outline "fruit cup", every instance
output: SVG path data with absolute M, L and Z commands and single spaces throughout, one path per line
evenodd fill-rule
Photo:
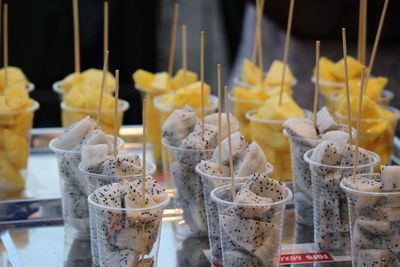
M 340 166 L 322 164 L 312 160 L 312 155 L 315 149 L 311 149 L 304 154 L 304 160 L 309 164 L 311 172 L 312 184 L 313 213 L 314 229 L 314 243 L 317 249 L 339 255 L 349 254 L 351 250 L 350 243 L 349 213 L 347 201 L 345 193 L 341 190 L 340 185 L 341 180 L 351 175 L 355 166 Z M 356 174 L 367 173 L 371 173 L 373 169 L 379 162 L 380 158 L 376 153 L 359 148 L 359 159 L 361 163 L 367 156 L 369 159 L 369 163 L 364 163 L 357 165 Z
M 280 120 L 271 120 L 256 118 L 252 115 L 258 111 L 253 110 L 246 113 L 246 117 L 250 122 L 250 128 L 252 137 L 251 139 L 259 144 L 265 154 L 268 161 L 274 166 L 274 170 L 271 176 L 273 178 L 282 181 L 291 181 L 292 179 L 291 157 L 288 139 L 283 133 L 283 123 L 286 121 Z
M 397 257 L 400 247 L 399 219 L 398 212 L 400 205 L 400 193 L 399 189 L 388 192 L 383 192 L 380 180 L 380 174 L 372 174 L 357 175 L 356 178 L 350 177 L 343 180 L 340 185 L 347 195 L 351 233 L 352 261 L 354 266 L 399 266 L 400 263 Z
M 211 158 L 214 151 L 214 149 L 197 150 L 193 149 L 187 149 L 171 146 L 163 138 L 163 149 L 165 152 L 163 162 L 163 169 L 164 177 L 172 183 L 175 189 L 174 202 L 174 206 L 177 214 L 183 214 L 183 221 L 177 221 L 179 233 L 184 236 L 192 235 L 197 236 L 207 236 L 207 224 L 204 200 L 203 183 L 200 175 L 195 172 L 195 167 L 202 160 L 207 160 Z
M 34 113 L 39 107 L 39 103 L 33 100 L 32 99 L 30 107 L 21 110 L 7 111 L 0 111 L 0 181 L 1 185 L 0 192 L 0 198 L 7 198 L 23 190 L 25 184 L 27 171 L 30 146 L 32 124 L 33 124 Z
M 283 221 L 284 212 L 287 201 L 291 200 L 292 196 L 291 190 L 285 187 L 285 193 L 282 200 L 266 204 L 262 203 L 258 204 L 254 203 L 237 203 L 232 201 L 232 185 L 225 185 L 214 189 L 211 193 L 211 198 L 216 204 L 218 208 L 220 227 L 221 244 L 224 266 L 279 266 L 280 258 L 280 247 L 282 235 Z M 268 216 L 262 216 L 250 219 L 242 216 L 242 212 L 253 212 L 260 209 L 267 210 Z M 235 184 L 236 194 L 244 184 Z
M 359 146 L 376 153 L 381 157 L 381 164 L 389 164 L 391 156 L 396 125 L 400 117 L 400 111 L 392 107 L 386 106 L 381 106 L 381 108 L 394 114 L 393 118 L 362 118 L 360 128 L 360 135 Z M 348 124 L 348 120 L 347 115 L 343 115 L 337 111 L 336 111 L 335 115 L 338 121 L 344 124 Z M 352 126 L 356 128 L 357 120 L 353 115 L 352 120 Z
M 119 208 L 111 206 L 98 200 L 94 193 L 88 196 L 88 201 L 90 208 L 90 223 L 94 224 L 92 234 L 96 232 L 97 238 L 97 246 L 99 250 L 99 267 L 118 266 L 156 266 L 160 237 L 160 231 L 164 207 L 169 203 L 169 198 L 167 194 L 164 194 L 160 202 L 153 205 L 142 208 Z M 144 244 L 144 263 L 141 257 L 141 247 L 142 241 Z
M 210 174 L 203 171 L 200 164 L 198 164 L 195 170 L 197 174 L 201 176 L 203 185 L 205 208 L 207 217 L 208 233 L 209 243 L 211 250 L 212 257 L 212 261 L 214 265 L 221 266 L 218 264 L 222 264 L 222 252 L 221 247 L 219 225 L 218 210 L 217 206 L 215 202 L 211 201 L 210 194 L 212 190 L 223 185 L 227 185 L 231 183 L 231 177 L 227 177 L 215 176 Z M 268 176 L 273 170 L 273 166 L 269 163 L 267 163 L 266 172 L 262 174 Z M 249 176 L 245 177 L 235 177 L 235 183 L 243 183 L 250 177 Z
M 84 109 L 67 106 L 64 101 L 61 103 L 62 115 L 62 124 L 64 128 L 66 128 L 71 125 L 89 115 L 96 120 L 98 111 L 96 107 L 96 109 Z M 107 134 L 114 134 L 114 109 L 103 109 L 102 112 L 100 125 L 102 130 Z M 129 103 L 126 100 L 119 99 L 118 120 L 118 131 L 122 125 L 124 113 L 129 107 Z
M 163 101 L 163 98 L 168 95 L 166 94 L 155 96 L 153 104 L 157 113 L 159 117 L 159 124 L 157 129 L 158 133 L 159 139 L 151 139 L 156 142 L 152 142 L 154 151 L 161 151 L 162 155 L 163 155 L 167 152 L 162 150 L 161 139 L 161 128 L 163 124 L 168 118 L 175 109 L 171 107 Z M 215 112 L 218 106 L 218 97 L 211 95 L 209 97 L 209 105 L 205 107 L 205 116 Z M 195 111 L 197 116 L 200 117 L 201 115 L 201 108 L 196 108 Z M 163 162 L 162 166 L 164 167 L 165 163 Z M 165 157 L 163 156 L 163 161 Z M 150 122 L 149 125 L 151 124 L 151 120 Z
M 123 183 L 123 181 L 132 181 L 141 177 L 142 177 L 142 174 L 134 175 L 121 176 L 96 174 L 87 171 L 82 168 L 82 163 L 80 163 L 78 167 L 80 172 L 83 177 L 85 181 L 86 187 L 87 192 L 85 193 L 88 195 L 94 192 L 97 188 L 113 183 Z M 98 244 L 96 226 L 96 222 L 94 219 L 91 223 L 90 221 L 91 250 L 93 265 L 98 267 L 99 263 L 99 253 L 97 245 Z M 146 175 L 153 175 L 156 170 L 156 165 L 151 162 L 147 162 L 147 168 Z M 89 210 L 91 207 L 89 205 Z
M 327 106 L 328 108 L 331 112 L 330 107 L 332 107 L 332 103 L 331 100 L 329 96 L 332 92 L 339 92 L 345 85 L 345 83 L 333 81 L 329 81 L 321 80 L 320 78 L 319 85 L 319 100 L 320 98 L 319 105 L 322 106 Z M 316 77 L 312 75 L 311 80 L 314 85 L 316 82 Z

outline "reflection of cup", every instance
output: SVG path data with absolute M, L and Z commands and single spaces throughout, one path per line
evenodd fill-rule
M 399 263 L 396 256 L 400 249 L 399 244 L 400 240 L 399 225 L 398 211 L 400 207 L 400 193 L 399 189 L 388 192 L 383 192 L 379 185 L 375 187 L 375 192 L 371 192 L 359 190 L 353 181 L 353 177 L 349 177 L 341 182 L 340 186 L 345 192 L 347 196 L 349 213 L 350 218 L 352 256 L 353 266 L 398 266 Z M 380 182 L 380 174 L 372 174 L 359 175 L 355 178 L 360 182 L 361 178 L 371 182 Z
M 252 137 L 250 125 L 249 121 L 246 117 L 246 113 L 252 110 L 254 110 L 260 108 L 264 102 L 263 100 L 252 100 L 240 99 L 235 97 L 230 94 L 229 93 L 229 98 L 232 104 L 233 109 L 233 113 L 235 116 L 239 121 L 240 132 L 249 142 L 253 140 Z
M 176 213 L 183 213 L 183 221 L 177 221 L 180 234 L 186 236 L 190 235 L 203 236 L 207 236 L 207 225 L 204 201 L 203 183 L 200 175 L 196 174 L 195 169 L 196 165 L 202 160 L 208 160 L 213 156 L 214 149 L 201 150 L 187 149 L 171 146 L 163 138 L 163 150 L 165 151 L 163 163 L 163 171 L 165 179 L 171 184 L 173 184 L 175 189 L 174 206 Z
M 311 149 L 304 154 L 304 159 L 310 166 L 312 181 L 313 214 L 314 228 L 314 242 L 317 248 L 327 252 L 336 253 L 341 255 L 348 254 L 351 250 L 350 244 L 349 213 L 346 196 L 339 186 L 342 179 L 351 175 L 355 166 L 338 166 L 322 164 L 311 160 L 314 149 Z M 375 165 L 379 164 L 380 158 L 376 153 L 359 148 L 359 151 L 363 150 L 363 154 L 368 154 L 371 162 L 367 164 L 361 164 L 357 166 L 356 174 L 372 172 Z
M 208 250 L 209 246 L 207 237 L 187 236 L 182 242 L 179 249 L 176 254 L 177 260 L 177 266 L 198 267 L 209 267 L 210 263 L 204 252 L 207 248 Z
M 6 198 L 11 195 L 21 191 L 25 185 L 30 147 L 31 133 L 34 113 L 39 107 L 39 103 L 33 100 L 30 107 L 21 110 L 9 111 L 0 111 L 0 152 L 0 180 L 1 185 L 0 192 L 0 198 Z
M 337 90 L 334 91 L 329 93 L 325 99 L 326 101 L 326 105 L 329 111 L 330 111 L 333 115 L 336 110 L 338 105 L 342 99 L 339 95 L 340 95 L 341 91 Z M 388 90 L 382 90 L 381 95 L 381 97 L 376 99 L 372 98 L 371 99 L 378 104 L 388 106 L 393 98 L 394 97 L 394 93 Z
M 382 108 L 395 114 L 395 118 L 361 118 L 360 133 L 359 145 L 364 148 L 368 150 L 372 151 L 378 154 L 381 158 L 381 164 L 389 164 L 391 156 L 396 125 L 400 117 L 400 111 L 392 107 L 382 106 Z M 343 115 L 336 111 L 335 115 L 338 121 L 344 124 L 348 124 L 348 120 L 347 115 Z M 353 116 L 351 125 L 355 128 L 357 123 L 357 118 Z
M 61 103 L 62 115 L 62 124 L 64 128 L 66 128 L 71 125 L 89 115 L 92 119 L 96 120 L 98 111 L 96 107 L 96 109 L 84 109 L 67 106 L 64 101 Z M 100 125 L 103 131 L 108 134 L 114 134 L 114 123 L 115 113 L 114 109 L 102 109 Z M 118 131 L 122 124 L 124 112 L 129 108 L 129 104 L 126 100 L 119 99 L 118 120 Z
M 263 151 L 268 161 L 274 166 L 274 170 L 271 176 L 272 178 L 283 181 L 288 181 L 292 179 L 291 161 L 290 148 L 288 138 L 283 133 L 283 123 L 286 121 L 280 120 L 272 120 L 256 118 L 253 116 L 258 110 L 253 110 L 246 113 L 246 117 L 250 122 L 250 126 L 252 137 L 251 139 L 259 144 Z
M 201 175 L 202 179 L 204 195 L 205 208 L 207 217 L 208 233 L 209 242 L 213 259 L 212 260 L 214 264 L 222 264 L 222 253 L 220 239 L 219 223 L 218 214 L 218 209 L 216 203 L 211 201 L 210 196 L 211 191 L 216 188 L 221 186 L 231 184 L 231 177 L 227 177 L 215 176 L 205 172 L 201 168 L 201 164 L 198 164 L 195 169 L 197 174 Z M 273 166 L 267 162 L 266 172 L 262 175 L 269 175 L 273 170 Z M 235 177 L 235 181 L 238 183 L 245 183 L 249 176 L 245 177 Z
M 141 250 L 142 240 L 145 243 L 144 252 L 145 260 L 157 262 L 157 257 L 159 245 L 161 224 L 164 208 L 169 202 L 168 194 L 164 194 L 164 198 L 160 203 L 142 208 L 118 208 L 109 206 L 99 203 L 94 193 L 88 196 L 88 201 L 90 208 L 90 222 L 95 224 L 96 229 L 99 253 L 99 259 L 100 267 L 113 266 L 137 266 L 140 259 L 142 248 Z M 108 224 L 112 218 L 112 226 Z
M 171 108 L 168 104 L 162 103 L 162 100 L 164 96 L 169 95 L 167 94 L 164 94 L 157 96 L 154 98 L 154 102 L 153 104 L 159 115 L 159 128 L 157 128 L 159 135 L 160 138 L 158 139 L 153 143 L 152 142 L 154 151 L 162 150 L 161 139 L 161 128 L 164 123 L 175 109 Z M 216 111 L 216 110 L 218 106 L 218 99 L 216 96 L 210 95 L 209 98 L 209 105 L 205 108 L 204 113 L 205 111 L 205 115 L 208 115 Z M 196 108 L 195 111 L 197 116 L 201 118 L 201 108 Z M 165 150 L 160 153 L 165 153 Z M 150 122 L 149 124 L 151 124 L 151 120 Z M 148 126 L 151 127 L 150 125 Z
M 64 227 L 66 236 L 66 239 L 70 238 L 84 237 L 89 238 L 89 221 L 86 186 L 86 182 L 78 167 L 81 161 L 81 151 L 71 151 L 58 148 L 54 145 L 55 139 L 52 139 L 49 144 L 50 149 L 55 153 L 57 161 L 58 167 L 60 187 L 61 197 L 63 212 Z M 124 144 L 122 139 L 118 137 L 118 148 L 121 148 Z M 112 140 L 113 140 L 113 136 L 106 136 Z
M 79 237 L 73 238 L 69 238 L 65 240 L 64 247 L 66 247 L 70 248 L 68 252 L 64 255 L 64 267 L 81 266 L 92 266 L 92 259 L 90 245 L 90 240 L 84 237 L 83 238 L 78 236 Z
M 87 171 L 82 168 L 82 163 L 80 163 L 78 167 L 82 175 L 86 185 L 87 195 L 93 193 L 96 189 L 109 184 L 114 183 L 123 183 L 123 181 L 132 181 L 142 177 L 142 174 L 135 175 L 119 176 L 104 175 L 100 174 L 91 173 Z M 97 235 L 97 231 L 96 220 L 92 220 L 90 223 L 91 249 L 93 264 L 98 267 L 99 263 L 99 253 L 97 245 L 98 244 Z M 148 161 L 146 169 L 146 175 L 152 175 L 156 172 L 156 167 L 154 163 Z
M 267 203 L 236 203 L 232 201 L 232 185 L 225 185 L 214 189 L 211 193 L 211 200 L 217 203 L 220 225 L 221 244 L 224 266 L 279 266 L 280 259 L 280 248 L 282 233 L 284 212 L 287 201 L 291 200 L 292 196 L 290 189 L 286 188 L 286 192 L 283 197 L 283 200 L 266 204 Z M 259 210 L 261 209 L 267 213 L 262 216 L 250 218 L 242 217 L 241 213 L 249 211 Z M 244 184 L 236 184 L 236 194 Z

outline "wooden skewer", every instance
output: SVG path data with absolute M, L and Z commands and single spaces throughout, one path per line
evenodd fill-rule
M 256 65 L 257 58 L 258 46 L 258 34 L 259 22 L 258 15 L 260 11 L 259 11 L 261 7 L 260 8 L 260 4 L 259 0 L 256 0 L 255 2 L 256 8 L 256 30 L 255 32 L 253 45 L 252 52 L 252 63 Z
M 186 81 L 187 63 L 187 27 L 186 25 L 182 25 L 182 61 L 183 75 L 184 85 L 186 85 Z
M 4 26 L 3 35 L 3 43 L 4 71 L 4 88 L 7 88 L 8 86 L 8 41 L 8 5 L 9 4 L 5 3 L 3 13 L 4 11 L 3 18 L 3 28 Z
M 283 64 L 283 68 L 281 82 L 281 86 L 279 98 L 279 105 L 283 104 L 282 103 L 282 98 L 285 82 L 285 77 L 286 67 L 288 59 L 288 55 L 290 39 L 291 31 L 292 26 L 293 12 L 295 1 L 296 0 L 291 0 L 290 3 L 288 20 L 287 24 L 287 28 L 286 35 L 284 53 Z
M 350 98 L 349 85 L 348 70 L 347 51 L 347 46 L 346 29 L 342 27 L 342 34 L 343 54 L 344 61 L 345 77 L 346 96 L 347 106 L 348 123 L 349 129 L 349 143 L 352 144 L 352 139 L 353 141 L 352 134 L 352 126 L 351 121 L 352 123 L 351 117 Z
M 169 56 L 168 65 L 168 73 L 170 77 L 172 77 L 174 61 L 175 47 L 176 41 L 177 29 L 179 13 L 179 5 L 177 2 L 174 6 L 173 18 L 171 35 L 170 40 Z
M 205 125 L 204 119 L 205 115 L 204 106 L 204 55 L 205 43 L 204 45 L 205 39 L 205 34 L 203 30 L 201 33 L 201 46 L 200 65 L 200 69 L 201 87 L 201 115 L 202 133 L 203 137 L 205 133 L 205 129 L 204 125 Z
M 119 122 L 118 118 L 119 100 L 119 70 L 116 70 L 115 73 L 116 86 L 115 91 L 115 98 L 114 117 L 114 156 L 116 157 L 118 153 L 117 143 L 118 141 L 118 134 L 119 134 L 118 130 Z
M 73 0 L 73 14 L 74 34 L 74 51 L 75 67 L 75 71 L 76 73 L 80 73 L 80 45 L 79 26 L 79 18 L 78 0 Z
M 357 57 L 358 61 L 361 61 L 361 48 L 362 30 L 362 13 L 363 15 L 362 8 L 362 0 L 359 0 L 359 12 L 358 29 L 358 34 L 357 51 Z
M 109 3 L 108 1 L 104 1 L 104 16 L 103 35 L 103 39 L 104 61 L 105 63 L 106 52 L 109 51 Z M 106 71 L 108 71 L 108 63 L 107 61 L 107 66 Z
M 228 136 L 228 141 L 229 159 L 230 173 L 231 177 L 232 191 L 232 199 L 234 202 L 236 194 L 235 191 L 235 181 L 233 165 L 232 150 L 231 130 L 230 123 L 230 114 L 228 98 L 228 86 L 225 86 L 225 93 L 226 113 L 227 124 Z
M 263 77 L 263 57 L 262 38 L 262 18 L 263 14 L 264 0 L 258 0 L 261 2 L 259 3 L 260 7 L 258 13 L 258 26 L 259 24 L 258 31 L 258 60 L 260 72 L 260 85 L 262 85 Z
M 221 64 L 217 64 L 217 68 L 218 96 L 218 164 L 220 171 L 222 168 L 222 124 L 221 120 L 222 106 L 222 77 Z
M 353 182 L 355 182 L 357 172 L 358 162 L 358 151 L 360 134 L 360 130 L 362 111 L 362 104 L 365 86 L 366 71 L 366 67 L 364 66 L 362 67 L 361 78 L 361 85 L 359 99 L 358 107 L 357 126 L 356 124 L 357 136 L 355 142 L 355 152 L 354 159 L 353 178 Z
M 316 79 L 314 95 L 313 115 L 313 120 L 315 129 L 317 129 L 317 120 L 318 102 L 319 83 L 319 74 L 320 70 L 319 66 L 320 52 L 320 41 L 316 41 L 316 63 L 315 73 L 316 71 Z
M 103 69 L 101 86 L 100 93 L 99 103 L 97 115 L 97 124 L 101 129 L 101 117 L 102 105 L 102 101 L 104 93 L 107 76 L 107 67 L 108 63 L 109 51 L 105 51 L 104 58 Z
M 146 115 L 147 111 L 146 108 L 147 104 L 147 100 L 145 98 L 143 101 L 142 124 L 143 122 L 143 144 L 142 151 L 143 155 L 142 162 L 142 181 L 141 185 L 142 207 L 145 207 L 146 201 L 146 141 L 147 143 L 146 137 L 147 133 L 146 132 Z M 146 224 L 142 223 L 141 228 L 141 255 L 142 263 L 144 260 L 146 245 L 146 240 L 144 237 L 145 229 L 145 225 Z
M 362 65 L 365 65 L 366 63 L 366 52 L 367 46 L 366 48 L 367 38 L 367 12 L 368 0 L 363 0 L 363 20 L 362 27 L 363 25 L 362 36 L 362 52 L 361 57 L 362 55 L 361 61 Z
M 368 78 L 369 80 L 372 71 L 375 59 L 378 46 L 385 17 L 389 1 L 390 0 L 385 0 L 381 15 L 380 20 L 377 31 L 372 51 L 370 58 L 369 63 L 367 70 L 367 75 L 365 84 L 365 88 L 367 88 L 368 82 Z

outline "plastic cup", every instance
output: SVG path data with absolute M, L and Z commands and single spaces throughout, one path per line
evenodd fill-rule
M 89 115 L 96 120 L 98 111 L 96 107 L 96 109 L 85 109 L 70 107 L 65 104 L 65 102 L 61 102 L 62 116 L 62 124 L 64 128 L 66 128 L 71 125 Z M 101 118 L 101 128 L 105 133 L 110 134 L 114 134 L 114 109 L 110 109 L 104 110 L 103 108 Z M 129 107 L 129 103 L 126 100 L 119 99 L 118 120 L 118 131 L 122 125 L 124 113 Z
M 314 231 L 314 243 L 317 249 L 339 255 L 345 255 L 350 253 L 351 249 L 350 244 L 349 213 L 346 196 L 340 187 L 340 183 L 343 178 L 348 177 L 353 173 L 354 166 L 341 166 L 327 165 L 316 162 L 310 159 L 315 149 L 311 149 L 304 154 L 304 160 L 309 164 L 311 172 L 312 182 L 313 211 Z M 369 164 L 358 164 L 356 172 L 358 174 L 373 172 L 374 167 L 379 163 L 380 159 L 379 155 L 371 151 L 367 151 L 372 160 Z
M 292 173 L 291 158 L 290 147 L 288 139 L 283 132 L 283 126 L 284 120 L 272 120 L 256 118 L 253 116 L 258 110 L 253 110 L 246 113 L 246 117 L 250 122 L 250 127 L 253 141 L 257 142 L 260 146 L 265 154 L 268 161 L 274 166 L 274 170 L 271 176 L 273 178 L 282 181 L 292 181 Z M 309 111 L 305 110 L 307 115 Z
M 34 113 L 39 107 L 39 103 L 33 100 L 31 107 L 22 110 L 10 111 L 0 111 L 0 151 L 4 153 L 0 153 L 0 182 L 1 186 L 0 191 L 0 198 L 9 198 L 23 190 L 26 180 L 29 154 L 30 150 L 31 132 L 34 117 Z
M 218 187 L 211 191 L 211 199 L 217 204 L 220 224 L 221 243 L 224 266 L 279 266 L 280 258 L 280 246 L 282 237 L 283 217 L 286 204 L 292 197 L 292 192 L 286 187 L 286 193 L 283 200 L 267 204 L 263 203 L 259 204 L 248 204 L 236 203 L 232 201 L 232 189 L 231 185 L 227 185 Z M 270 210 L 266 216 L 249 219 L 238 214 L 238 211 L 246 209 L 252 210 L 261 208 Z M 244 184 L 236 184 L 236 194 Z
M 251 84 L 243 82 L 240 78 L 241 77 L 236 77 L 233 79 L 234 85 L 242 87 L 249 88 L 256 86 L 256 84 Z M 291 86 L 295 86 L 298 82 L 296 78 L 293 78 Z M 280 84 L 276 84 L 274 85 L 264 86 L 264 88 L 269 88 L 277 86 L 280 86 Z M 266 74 L 265 72 L 264 75 Z
M 215 202 L 211 201 L 210 194 L 212 190 L 218 187 L 225 185 L 229 185 L 231 182 L 231 177 L 225 177 L 210 175 L 209 173 L 205 173 L 200 167 L 200 164 L 198 164 L 195 169 L 196 173 L 200 175 L 202 179 L 204 195 L 204 199 L 207 218 L 208 233 L 209 243 L 211 249 L 212 259 L 213 264 L 219 266 L 219 264 L 222 264 L 222 252 L 220 240 L 218 209 Z M 235 177 L 235 183 L 244 183 L 250 176 L 245 177 Z M 273 170 L 273 166 L 269 163 L 267 163 L 266 172 L 262 175 L 269 175 Z
M 58 167 L 63 215 L 65 233 L 66 239 L 71 238 L 84 237 L 89 238 L 89 219 L 87 199 L 86 182 L 83 175 L 80 172 L 78 167 L 81 161 L 81 151 L 71 151 L 58 148 L 54 144 L 54 139 L 52 139 L 49 144 L 50 149 L 55 153 L 57 161 Z M 124 144 L 122 139 L 118 137 L 118 148 L 121 148 Z M 109 136 L 107 137 L 113 140 L 113 136 Z
M 153 144 L 153 148 L 155 152 L 156 151 L 160 150 L 162 155 L 166 152 L 162 151 L 161 136 L 161 128 L 163 124 L 168 118 L 175 109 L 169 106 L 164 103 L 162 103 L 162 98 L 167 94 L 163 94 L 154 97 L 154 102 L 153 104 L 159 115 L 159 128 L 157 129 L 159 133 L 160 138 L 156 140 Z M 205 109 L 205 115 L 208 115 L 215 112 L 217 110 L 218 104 L 218 99 L 216 96 L 210 95 L 209 98 L 209 104 Z M 201 118 L 201 108 L 196 108 L 195 111 L 197 116 Z M 151 124 L 151 120 L 150 123 L 148 124 Z
M 183 218 L 176 221 L 177 225 L 178 233 L 183 236 L 187 236 L 191 235 L 201 237 L 207 236 L 207 222 L 204 201 L 203 183 L 200 175 L 195 172 L 196 165 L 202 160 L 207 160 L 211 158 L 214 151 L 214 149 L 199 150 L 191 149 L 183 149 L 178 147 L 170 146 L 163 138 L 163 148 L 166 153 L 165 154 L 163 162 L 163 171 L 165 179 L 171 182 L 173 188 L 175 188 L 174 203 L 176 214 L 182 214 Z
M 342 98 L 338 97 L 341 91 L 336 90 L 334 91 L 329 93 L 326 98 L 326 105 L 329 111 L 330 111 L 333 115 L 336 110 L 338 105 Z M 387 106 L 391 103 L 390 102 L 394 97 L 394 93 L 388 90 L 382 90 L 381 95 L 381 97 L 376 99 L 371 99 L 375 102 L 380 105 L 383 105 Z
M 117 176 L 119 177 L 109 175 L 105 175 L 92 173 L 87 171 L 82 168 L 82 162 L 78 166 L 80 173 L 82 174 L 85 181 L 87 193 L 86 194 L 88 195 L 94 192 L 98 188 L 113 183 L 123 183 L 123 181 L 132 181 L 142 177 L 142 174 L 135 175 Z M 96 224 L 96 220 L 90 221 L 91 251 L 93 264 L 98 267 L 99 263 L 99 253 L 97 245 L 98 244 L 97 237 Z M 152 162 L 147 162 L 146 175 L 153 175 L 156 170 L 156 165 Z M 127 154 L 126 152 L 122 154 Z
M 336 92 L 345 87 L 345 82 L 327 81 L 319 79 L 319 92 L 320 106 L 327 106 L 329 110 L 330 105 L 331 106 L 329 94 L 333 93 L 331 92 Z M 316 77 L 313 75 L 311 78 L 311 81 L 314 85 L 316 82 Z
M 396 257 L 400 250 L 399 243 L 400 243 L 399 222 L 398 211 L 400 207 L 400 189 L 389 192 L 377 191 L 379 192 L 370 192 L 353 189 L 353 177 L 349 177 L 341 182 L 340 186 L 347 194 L 351 234 L 352 260 L 354 266 L 399 266 L 399 262 Z M 380 174 L 372 174 L 358 175 L 355 179 L 365 178 L 378 181 L 380 180 Z
M 396 125 L 400 117 L 400 111 L 392 107 L 382 106 L 382 108 L 395 114 L 396 116 L 393 118 L 387 118 L 385 119 L 381 118 L 377 119 L 367 118 L 362 118 L 361 120 L 359 145 L 364 148 L 368 150 L 372 151 L 378 154 L 381 158 L 381 164 L 385 165 L 389 163 L 391 157 Z M 348 123 L 347 115 L 343 115 L 336 111 L 335 115 L 338 121 L 344 124 Z M 352 117 L 352 126 L 356 127 L 357 122 L 357 118 Z
M 165 193 L 165 199 L 161 202 L 155 205 L 142 208 L 119 208 L 108 206 L 98 202 L 93 192 L 88 198 L 88 202 L 90 207 L 90 224 L 95 223 L 95 227 L 97 236 L 97 246 L 99 250 L 99 267 L 118 266 L 137 266 L 140 259 L 142 235 L 142 226 L 144 223 L 145 243 L 145 259 L 153 259 L 154 265 L 147 266 L 157 266 L 157 256 L 159 247 L 161 223 L 165 206 L 169 203 L 169 197 Z M 108 221 L 112 217 L 114 227 L 110 227 Z

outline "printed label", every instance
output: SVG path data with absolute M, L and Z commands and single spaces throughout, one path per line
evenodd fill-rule
M 281 264 L 300 263 L 321 262 L 329 261 L 333 261 L 333 259 L 331 255 L 327 253 L 323 252 L 318 252 L 320 253 L 308 253 L 288 254 L 282 254 L 280 258 L 280 262 Z

